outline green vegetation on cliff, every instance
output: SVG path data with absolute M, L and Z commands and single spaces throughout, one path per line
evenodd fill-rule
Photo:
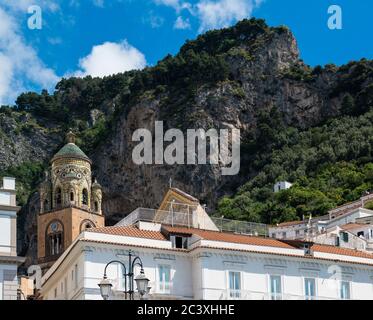
M 240 188 L 235 196 L 221 198 L 218 208 L 218 213 L 228 218 L 239 219 L 269 223 L 276 223 L 291 220 L 301 219 L 303 215 L 311 214 L 315 216 L 324 214 L 330 209 L 341 204 L 358 199 L 366 190 L 373 190 L 373 109 L 365 114 L 358 117 L 345 116 L 338 119 L 331 120 L 321 126 L 308 129 L 303 132 L 296 128 L 283 125 L 274 111 L 270 114 L 262 115 L 257 137 L 244 145 L 245 150 L 256 153 L 252 166 L 258 174 L 252 178 Z M 283 180 L 294 182 L 293 188 L 277 193 L 272 192 L 274 183 Z

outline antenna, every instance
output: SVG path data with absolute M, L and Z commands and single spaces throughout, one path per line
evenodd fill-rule
M 169 181 L 169 187 L 171 190 L 172 186 L 172 179 L 170 176 Z

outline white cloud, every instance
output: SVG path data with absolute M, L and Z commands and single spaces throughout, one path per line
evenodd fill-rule
M 60 37 L 48 37 L 47 40 L 51 45 L 57 45 L 62 44 L 63 41 L 62 40 Z
M 104 6 L 104 0 L 93 0 L 93 4 L 98 7 L 103 8 Z
M 119 43 L 106 42 L 101 45 L 94 46 L 90 54 L 79 61 L 79 66 L 81 70 L 76 72 L 74 76 L 85 76 L 90 75 L 94 77 L 101 77 L 110 75 L 135 69 L 143 69 L 146 65 L 146 60 L 144 55 L 139 50 L 132 46 L 125 40 Z
M 200 24 L 199 33 L 207 30 L 219 28 L 226 27 L 239 20 L 250 17 L 252 13 L 253 9 L 260 5 L 261 0 L 220 0 L 216 1 L 210 0 L 201 0 L 197 5 L 197 13 L 200 20 Z
M 164 18 L 153 13 L 155 12 L 151 11 L 150 10 L 149 17 L 142 20 L 144 21 L 142 22 L 146 23 L 150 23 L 150 26 L 153 28 L 157 28 L 161 27 L 164 23 Z
M 192 9 L 192 5 L 188 2 L 180 0 L 154 0 L 154 2 L 158 5 L 164 5 L 170 7 L 172 7 L 178 13 L 179 13 L 183 10 L 187 10 L 191 11 Z
M 176 29 L 182 29 L 180 30 L 190 29 L 191 27 L 190 23 L 189 18 L 183 19 L 183 17 L 182 16 L 178 16 L 175 22 L 174 27 Z
M 25 90 L 26 85 L 36 86 L 48 89 L 52 89 L 59 79 L 52 69 L 47 68 L 39 58 L 35 50 L 30 46 L 26 44 L 19 30 L 19 27 L 12 16 L 0 8 L 0 97 L 0 104 L 11 104 L 20 93 Z M 23 2 L 18 4 L 23 6 Z
M 59 10 L 59 6 L 57 2 L 56 1 L 48 0 L 0 0 L 0 4 L 5 7 L 11 10 L 16 11 L 22 11 L 27 12 L 27 10 L 30 6 L 37 5 L 41 7 L 43 9 L 48 10 L 54 12 L 58 10 Z
M 259 6 L 264 0 L 199 0 L 196 4 L 192 5 L 190 2 L 182 0 L 152 0 L 158 5 L 164 5 L 173 8 L 178 16 L 174 26 L 175 29 L 183 29 L 190 28 L 190 23 L 188 19 L 184 19 L 179 15 L 181 11 L 186 9 L 191 15 L 197 17 L 199 20 L 200 26 L 198 31 L 203 32 L 212 29 L 226 27 L 238 21 L 251 16 L 253 10 Z

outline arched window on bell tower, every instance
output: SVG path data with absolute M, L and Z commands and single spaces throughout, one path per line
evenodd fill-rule
M 80 225 L 80 232 L 82 232 L 89 229 L 94 228 L 96 227 L 94 223 L 90 220 L 83 220 Z
M 44 212 L 46 212 L 50 210 L 49 207 L 49 203 L 47 199 L 45 199 L 44 202 Z
M 83 189 L 82 194 L 82 204 L 84 205 L 88 205 L 88 193 L 87 189 Z
M 70 202 L 74 202 L 74 192 L 72 191 L 70 191 Z
M 98 201 L 95 201 L 94 204 L 94 211 L 97 212 L 99 211 L 99 208 Z
M 56 205 L 57 207 L 62 205 L 62 192 L 61 188 L 57 188 L 56 193 Z
M 46 252 L 46 256 L 58 256 L 63 253 L 64 247 L 64 231 L 63 226 L 61 222 L 57 220 L 53 220 L 48 226 L 46 230 L 45 244 Z

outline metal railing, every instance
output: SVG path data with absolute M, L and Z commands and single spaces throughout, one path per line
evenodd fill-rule
M 183 212 L 172 212 L 163 210 L 159 210 L 146 208 L 138 208 L 132 212 L 119 222 L 118 221 L 117 226 L 128 226 L 133 225 L 140 221 L 144 222 L 148 222 L 165 224 L 174 226 L 178 226 L 193 227 L 193 217 L 191 214 Z
M 256 291 L 236 290 L 232 290 L 226 289 L 228 290 L 222 290 L 219 300 L 339 300 L 339 299 L 327 297 L 317 296 L 312 296 L 278 293 L 262 292 Z
M 179 212 L 160 210 L 145 208 L 138 208 L 117 223 L 117 226 L 130 226 L 135 224 L 140 221 L 148 222 L 192 228 L 205 229 L 209 222 L 213 222 L 216 227 L 216 230 L 222 232 L 228 232 L 256 236 L 268 236 L 268 227 L 264 224 L 241 221 L 215 217 L 207 217 L 208 221 L 198 220 L 196 214 L 185 212 Z
M 263 236 L 268 237 L 268 226 L 265 224 L 249 222 L 236 220 L 232 220 L 223 218 L 214 217 L 210 217 L 218 229 L 222 232 L 230 232 L 234 233 L 241 234 L 256 236 Z

